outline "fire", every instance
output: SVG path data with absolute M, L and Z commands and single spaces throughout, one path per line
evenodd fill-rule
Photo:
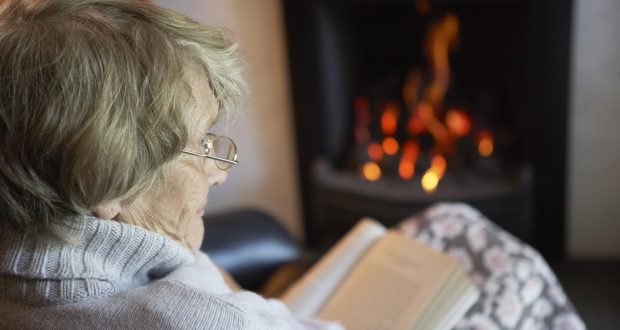
M 380 179 L 382 173 L 381 172 L 381 168 L 376 163 L 371 161 L 372 162 L 368 162 L 363 166 L 362 171 L 365 178 L 370 181 L 376 181 Z
M 474 128 L 473 118 L 463 108 L 447 108 L 445 99 L 451 80 L 450 54 L 458 43 L 460 26 L 459 17 L 452 13 L 448 13 L 433 22 L 429 28 L 425 38 L 424 49 L 426 59 L 430 67 L 426 69 L 416 67 L 409 69 L 401 92 L 403 100 L 375 99 L 371 100 L 367 97 L 359 96 L 354 99 L 353 105 L 356 115 L 354 130 L 358 146 L 365 146 L 368 156 L 362 155 L 362 163 L 369 159 L 361 168 L 362 175 L 369 181 L 377 181 L 384 176 L 389 181 L 396 170 L 401 179 L 410 180 L 421 177 L 422 188 L 428 193 L 436 191 L 447 170 L 448 164 L 447 159 L 456 160 L 464 157 L 454 157 L 456 152 L 467 150 L 460 142 L 471 140 L 462 138 L 471 134 Z M 475 134 L 479 154 L 486 157 L 493 154 L 495 141 L 492 132 L 485 131 Z M 414 0 L 416 8 L 420 13 L 430 13 L 432 0 Z M 415 172 L 421 166 L 417 160 L 432 156 L 429 168 L 420 175 Z M 375 130 L 375 124 L 379 124 L 379 130 Z M 379 107 L 375 108 L 379 101 Z
M 414 136 L 422 133 L 426 130 L 425 129 L 424 123 L 420 117 L 418 111 L 414 109 L 411 113 L 410 116 L 409 120 L 407 124 L 407 129 L 408 133 Z M 415 105 L 414 107 L 411 108 L 415 108 Z
M 383 112 L 381 118 L 381 125 L 382 131 L 387 137 L 384 139 L 382 144 L 383 150 L 387 155 L 396 155 L 399 150 L 399 144 L 397 140 L 392 136 L 397 132 L 398 117 L 399 109 L 397 104 L 393 102 L 389 102 L 384 105 Z
M 445 173 L 447 166 L 447 161 L 443 156 L 438 154 L 433 157 L 431 162 L 431 166 L 425 173 L 422 178 L 421 183 L 424 190 L 428 193 L 434 192 L 437 188 L 440 181 L 443 177 Z
M 445 173 L 447 167 L 447 163 L 445 158 L 441 155 L 438 154 L 433 157 L 432 160 L 431 170 L 434 170 L 438 175 L 440 179 L 442 178 Z
M 402 158 L 399 164 L 399 174 L 402 179 L 406 180 L 410 180 L 414 176 L 415 172 L 415 163 L 412 161 L 408 159 Z
M 418 157 L 420 152 L 420 148 L 418 144 L 413 141 L 409 141 L 404 144 L 403 149 L 403 157 L 411 159 L 414 159 Z
M 419 154 L 419 148 L 418 144 L 412 141 L 409 141 L 404 144 L 401 159 L 399 163 L 399 174 L 402 179 L 408 180 L 414 177 L 415 171 L 415 165 L 417 158 Z
M 461 110 L 456 109 L 452 109 L 447 112 L 446 117 L 446 123 L 450 132 L 457 137 L 461 137 L 466 135 L 470 133 L 471 129 L 471 122 L 469 118 L 465 112 Z
M 418 114 L 426 129 L 434 137 L 436 145 L 438 149 L 445 153 L 451 153 L 453 149 L 453 140 L 448 130 L 444 124 L 435 116 L 435 111 L 430 103 L 426 102 L 421 102 L 418 106 Z
M 394 102 L 390 102 L 385 105 L 384 110 L 381 117 L 381 127 L 384 134 L 389 135 L 394 135 L 397 129 L 398 113 L 398 107 Z
M 398 153 L 399 149 L 399 145 L 396 139 L 392 137 L 386 137 L 383 141 L 383 151 L 388 155 L 395 155 Z
M 484 157 L 488 157 L 491 156 L 494 150 L 494 140 L 493 136 L 490 132 L 486 131 L 483 131 L 478 134 L 478 150 L 480 154 Z
M 374 142 L 369 145 L 368 150 L 368 155 L 370 159 L 376 162 L 377 162 L 383 159 L 383 148 L 381 144 L 376 142 Z
M 432 79 L 425 91 L 423 100 L 418 104 L 417 109 L 420 119 L 426 130 L 432 135 L 439 150 L 444 153 L 449 154 L 454 151 L 454 137 L 446 125 L 439 120 L 436 112 L 442 109 L 445 95 L 449 86 L 451 70 L 450 71 L 449 55 L 450 51 L 455 45 L 459 35 L 459 20 L 457 16 L 451 13 L 446 15 L 438 22 L 431 27 L 427 35 L 425 50 L 426 54 L 432 65 Z M 410 120 L 408 127 L 410 132 L 416 130 L 415 123 Z
M 437 189 L 438 185 L 440 179 L 438 173 L 437 173 L 431 169 L 429 169 L 424 175 L 422 178 L 421 183 L 424 190 L 428 193 L 432 193 Z
M 427 36 L 426 48 L 427 56 L 432 60 L 433 74 L 433 80 L 427 90 L 426 100 L 431 103 L 434 107 L 438 107 L 443 102 L 450 80 L 450 74 L 449 53 L 451 49 L 456 43 L 459 33 L 459 17 L 450 13 L 443 17 L 441 21 L 432 26 Z

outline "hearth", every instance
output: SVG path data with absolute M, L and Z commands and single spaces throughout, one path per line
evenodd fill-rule
M 309 245 L 327 245 L 351 227 L 360 216 L 372 216 L 389 226 L 437 201 L 467 202 L 479 208 L 499 225 L 534 245 L 548 255 L 562 255 L 564 222 L 563 213 L 567 62 L 570 4 L 524 0 L 408 1 L 349 0 L 336 2 L 316 0 L 299 2 L 284 1 L 288 37 L 307 236 Z

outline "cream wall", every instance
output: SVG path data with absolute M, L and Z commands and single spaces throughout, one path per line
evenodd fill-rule
M 231 170 L 228 180 L 224 185 L 214 187 L 210 193 L 207 212 L 211 213 L 248 206 L 257 207 L 272 214 L 281 220 L 287 229 L 301 240 L 302 232 L 300 209 L 292 127 L 292 115 L 282 17 L 280 0 L 247 1 L 243 0 L 156 0 L 155 3 L 181 12 L 205 24 L 225 27 L 232 32 L 232 37 L 240 42 L 248 68 L 247 76 L 252 92 L 247 104 L 234 121 L 229 125 L 220 125 L 218 132 L 225 132 L 236 140 L 239 151 L 240 165 Z
M 577 257 L 620 257 L 620 37 L 620 0 L 576 0 L 575 5 L 575 13 L 573 41 L 570 111 L 571 116 L 569 150 L 569 189 L 567 201 L 568 213 L 568 254 Z

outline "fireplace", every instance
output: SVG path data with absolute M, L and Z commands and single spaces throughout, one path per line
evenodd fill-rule
M 495 0 L 433 1 L 362 0 L 334 1 L 292 1 L 284 1 L 288 39 L 307 238 L 310 245 L 326 245 L 345 231 L 362 215 L 373 216 L 388 226 L 436 201 L 462 201 L 475 205 L 498 224 L 537 247 L 549 257 L 563 254 L 564 234 L 564 165 L 566 137 L 568 45 L 571 5 L 565 1 Z

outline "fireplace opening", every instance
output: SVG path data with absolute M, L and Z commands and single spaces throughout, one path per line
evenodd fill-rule
M 354 0 L 334 2 L 316 0 L 302 3 L 284 1 L 288 37 L 307 236 L 309 245 L 327 245 L 336 239 L 362 216 L 371 216 L 389 226 L 435 202 L 458 201 L 473 204 L 498 224 L 549 255 L 561 255 L 563 248 L 563 175 L 565 139 L 566 104 L 546 102 L 540 89 L 566 99 L 567 52 L 555 61 L 553 68 L 566 61 L 563 71 L 545 67 L 549 57 L 568 47 L 568 29 L 561 35 L 551 35 L 561 27 L 569 26 L 570 5 L 558 12 L 536 2 L 524 0 L 466 1 L 388 1 Z M 544 218 L 553 213 L 554 219 Z

